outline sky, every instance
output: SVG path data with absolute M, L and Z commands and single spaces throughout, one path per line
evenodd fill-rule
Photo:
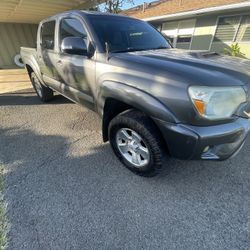
M 143 4 L 143 2 L 146 2 L 147 3 L 155 1 L 156 0 L 133 0 L 134 4 L 134 5 L 130 3 L 126 3 L 128 2 L 124 3 L 124 4 L 122 8 L 123 9 L 125 9 L 123 10 L 127 9 Z M 100 6 L 101 10 L 102 9 L 104 5 L 102 3 Z

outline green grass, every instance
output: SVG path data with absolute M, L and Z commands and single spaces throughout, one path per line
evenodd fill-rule
M 4 186 L 3 169 L 0 164 L 0 250 L 5 250 L 7 247 L 7 236 L 9 229 L 9 225 L 6 214 L 6 204 L 4 201 L 4 196 L 3 194 Z

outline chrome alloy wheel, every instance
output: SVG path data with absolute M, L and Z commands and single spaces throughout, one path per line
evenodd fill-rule
M 140 168 L 148 164 L 150 160 L 150 153 L 148 148 L 145 143 L 141 137 L 138 133 L 131 129 L 125 128 L 119 129 L 116 135 L 116 140 L 117 146 L 120 152 L 125 159 L 135 166 L 135 167 Z

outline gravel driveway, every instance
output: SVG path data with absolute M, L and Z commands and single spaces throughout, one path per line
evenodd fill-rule
M 41 104 L 32 90 L 21 93 L 7 94 L 0 97 L 0 159 L 7 171 L 6 178 L 6 198 L 11 229 L 9 237 L 9 250 L 32 249 L 146 249 L 250 249 L 250 139 L 238 156 L 225 162 L 210 162 L 166 160 L 164 171 L 160 176 L 148 179 L 136 176 L 124 168 L 114 156 L 108 144 L 103 144 L 100 129 L 101 125 L 97 115 L 59 96 L 49 104 Z

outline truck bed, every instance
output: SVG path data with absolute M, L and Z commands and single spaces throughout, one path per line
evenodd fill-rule
M 22 47 L 21 48 L 20 53 L 23 61 L 25 65 L 29 63 L 27 62 L 30 61 L 30 60 L 34 62 L 35 60 L 37 63 L 37 55 L 36 48 Z

